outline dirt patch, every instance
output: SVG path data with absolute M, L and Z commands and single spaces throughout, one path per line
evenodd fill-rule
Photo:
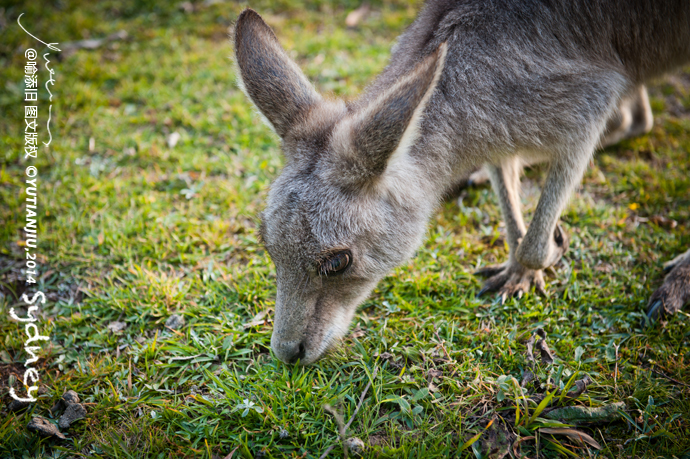
M 9 379 L 10 375 L 14 375 L 17 381 L 22 381 L 25 370 L 24 366 L 20 364 L 0 364 L 0 393 L 5 394 L 8 402 L 10 399 L 8 395 L 9 391 Z
M 373 435 L 368 436 L 368 444 L 371 446 L 386 446 L 390 445 L 390 440 L 388 436 L 384 434 L 377 434 Z
M 67 274 L 65 269 L 53 267 L 41 259 L 40 264 L 39 280 L 43 281 L 42 291 L 46 296 L 47 302 L 54 303 L 60 300 L 75 303 L 80 303 L 83 297 L 78 280 Z M 24 259 L 11 258 L 5 255 L 0 255 L 0 295 L 12 300 L 19 300 L 24 293 L 28 294 L 35 291 L 35 284 L 26 284 L 26 277 L 21 271 L 26 268 Z
M 516 435 L 512 433 L 502 420 L 495 418 L 482 437 L 481 444 L 481 449 L 486 455 L 487 459 L 502 459 L 508 455 L 511 447 L 516 438 Z

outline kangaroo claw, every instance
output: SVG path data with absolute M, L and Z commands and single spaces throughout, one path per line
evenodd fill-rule
M 663 284 L 654 292 L 649 301 L 647 311 L 647 316 L 651 321 L 669 315 L 671 315 L 678 311 L 686 304 L 690 302 L 690 251 L 689 251 L 666 264 L 665 268 L 671 270 L 666 276 Z
M 480 268 L 473 273 L 476 275 L 486 277 L 491 277 L 496 275 L 500 273 L 506 269 L 507 263 L 496 265 L 491 265 Z
M 501 303 L 504 304 L 507 299 L 511 297 L 521 298 L 534 286 L 536 293 L 545 294 L 545 284 L 542 271 L 525 268 L 517 263 L 505 263 L 501 265 L 486 267 L 479 270 L 474 274 L 482 274 L 490 276 L 476 296 L 479 297 L 488 292 L 497 292 L 497 296 L 501 298 Z

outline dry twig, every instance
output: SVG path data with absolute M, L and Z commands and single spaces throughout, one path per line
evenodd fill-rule
M 375 369 L 371 379 L 367 384 L 361 395 L 357 405 L 352 415 L 347 424 L 343 425 L 343 418 L 338 412 L 329 405 L 324 405 L 324 409 L 333 415 L 339 427 L 339 434 L 344 450 L 344 457 L 347 459 L 348 455 L 347 446 L 345 441 L 347 429 L 349 428 L 362 405 L 364 399 L 371 385 L 372 381 L 377 377 L 378 367 Z M 319 459 L 325 459 L 335 446 L 336 445 L 332 445 L 321 455 Z

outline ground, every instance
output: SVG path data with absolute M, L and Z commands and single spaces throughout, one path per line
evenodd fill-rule
M 446 202 L 432 219 L 425 243 L 414 258 L 384 279 L 356 315 L 351 334 L 325 359 L 308 368 L 285 366 L 270 356 L 271 313 L 275 297 L 275 268 L 257 240 L 257 225 L 270 183 L 282 165 L 278 142 L 235 85 L 227 28 L 246 4 L 215 2 L 87 1 L 67 0 L 47 4 L 10 2 L 0 13 L 1 118 L 0 219 L 0 301 L 3 311 L 20 306 L 20 294 L 40 289 L 49 297 L 36 324 L 52 338 L 40 351 L 39 369 L 42 396 L 27 411 L 9 412 L 3 405 L 0 426 L 0 457 L 318 457 L 332 446 L 331 458 L 343 455 L 334 412 L 350 420 L 367 385 L 371 384 L 346 434 L 363 440 L 367 457 L 483 457 L 492 447 L 531 457 L 686 457 L 690 446 L 690 319 L 685 311 L 653 325 L 644 323 L 646 301 L 663 280 L 662 263 L 690 247 L 690 71 L 654 83 L 650 89 L 656 120 L 652 133 L 599 152 L 561 220 L 572 241 L 563 262 L 547 273 L 547 298 L 532 294 L 503 304 L 491 297 L 475 298 L 482 281 L 472 274 L 476 268 L 504 260 L 508 253 L 495 195 L 486 187 L 466 190 L 459 199 Z M 420 3 L 376 2 L 353 29 L 345 26 L 346 17 L 359 3 L 310 0 L 299 2 L 260 0 L 251 4 L 275 29 L 279 39 L 321 91 L 353 98 L 385 66 L 393 40 L 416 16 Z M 128 36 L 91 49 L 72 50 L 54 63 L 52 143 L 33 160 L 22 159 L 24 49 L 44 50 L 15 25 L 20 12 L 26 29 L 45 41 L 64 43 L 126 31 Z M 624 416 L 617 421 L 578 426 L 602 447 L 584 446 L 566 436 L 550 436 L 545 429 L 563 427 L 540 416 L 538 405 L 525 402 L 515 384 L 533 372 L 525 392 L 538 399 L 587 375 L 593 381 L 576 400 L 561 399 L 561 405 L 609 409 L 622 401 Z M 30 164 L 39 169 L 39 281 L 28 291 L 23 279 L 24 169 Z M 0 389 L 5 403 L 9 384 L 20 390 L 26 359 L 24 329 L 4 312 L 0 318 Z M 88 415 L 64 431 L 69 440 L 40 439 L 26 428 L 33 415 L 58 420 L 49 410 L 70 388 L 79 395 Z M 528 361 L 527 339 L 541 327 L 556 361 Z M 539 167 L 527 172 L 523 196 L 529 219 L 545 171 Z M 40 123 L 47 121 L 48 93 L 40 90 Z M 184 317 L 185 324 L 165 327 L 173 313 Z

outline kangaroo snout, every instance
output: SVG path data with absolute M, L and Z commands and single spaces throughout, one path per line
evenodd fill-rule
M 296 296 L 293 290 L 282 286 L 294 284 L 289 280 L 282 280 L 279 284 L 274 317 L 274 327 L 271 339 L 271 349 L 278 359 L 287 364 L 307 364 L 314 359 L 312 350 L 315 346 L 313 342 L 314 334 L 308 333 L 308 329 L 314 327 L 315 309 L 315 300 L 313 292 L 309 291 L 302 292 L 302 295 Z
M 324 285 L 311 281 L 317 285 L 307 290 L 299 297 L 295 297 L 295 289 L 286 287 L 284 291 L 279 287 L 274 318 L 274 328 L 271 340 L 271 349 L 277 358 L 287 364 L 309 365 L 324 355 L 346 332 L 360 298 L 348 296 L 333 285 Z M 367 288 L 363 294 L 369 293 Z
M 298 340 L 284 341 L 274 333 L 271 340 L 271 347 L 276 357 L 285 363 L 294 364 L 304 359 L 306 349 L 304 341 Z

